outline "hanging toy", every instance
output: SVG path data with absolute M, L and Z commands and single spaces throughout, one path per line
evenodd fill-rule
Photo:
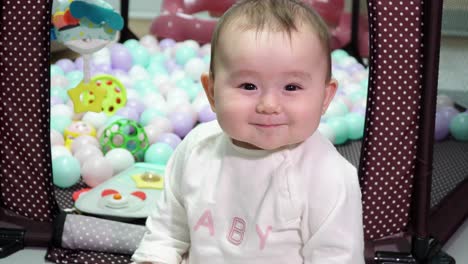
M 62 43 L 72 50 L 82 55 L 83 59 L 83 70 L 84 74 L 83 81 L 78 84 L 75 88 L 68 90 L 68 94 L 74 104 L 74 111 L 77 113 L 88 111 L 99 112 L 103 111 L 109 115 L 125 105 L 126 101 L 126 94 L 124 86 L 115 78 L 110 75 L 103 75 L 91 79 L 90 68 L 90 63 L 91 54 L 98 51 L 117 39 L 117 32 L 123 28 L 123 18 L 113 10 L 112 6 L 104 1 L 100 0 L 55 0 L 53 3 L 53 9 L 52 24 L 54 25 L 53 32 L 54 39 Z

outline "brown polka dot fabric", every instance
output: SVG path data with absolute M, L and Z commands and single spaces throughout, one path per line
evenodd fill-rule
M 369 0 L 368 5 L 370 32 L 370 43 L 369 96 L 366 117 L 366 127 L 361 158 L 360 179 L 363 197 L 365 239 L 372 240 L 404 231 L 408 224 L 412 189 L 413 176 L 415 172 L 415 163 L 418 133 L 418 125 L 422 84 L 422 18 L 423 1 L 415 0 Z
M 51 173 L 50 138 L 49 129 L 49 69 L 50 65 L 49 56 L 50 44 L 49 40 L 50 14 L 50 1 L 19 1 L 7 0 L 2 2 L 0 37 L 0 165 L 0 190 L 1 206 L 7 209 L 36 221 L 51 221 L 57 210 L 53 189 Z

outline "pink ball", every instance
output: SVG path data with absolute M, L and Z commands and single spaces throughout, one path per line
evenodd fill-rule
M 112 165 L 110 161 L 103 157 L 98 157 L 86 160 L 83 165 L 81 174 L 84 182 L 90 187 L 94 187 L 104 182 L 109 179 L 113 176 L 113 170 Z
M 93 145 L 98 148 L 100 148 L 100 145 L 98 141 L 95 137 L 87 135 L 82 135 L 73 140 L 72 144 L 71 145 L 71 149 L 73 153 L 77 152 L 79 149 L 87 145 Z

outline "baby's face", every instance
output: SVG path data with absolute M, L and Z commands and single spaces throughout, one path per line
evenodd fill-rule
M 226 133 L 233 139 L 234 144 L 248 148 L 274 149 L 303 141 L 313 134 L 319 124 L 321 115 L 326 109 L 336 90 L 336 82 L 327 82 L 327 61 L 318 39 L 311 30 L 304 26 L 297 31 L 293 31 L 290 39 L 285 32 L 273 32 L 269 31 L 259 32 L 252 30 L 243 31 L 235 29 L 227 29 L 220 38 L 215 63 L 215 77 L 213 81 L 206 75 L 202 76 L 202 81 L 213 108 L 217 115 L 218 122 Z

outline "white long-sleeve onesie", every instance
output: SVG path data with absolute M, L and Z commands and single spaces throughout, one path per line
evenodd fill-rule
M 264 264 L 293 264 L 297 263 L 332 264 L 364 264 L 361 195 L 355 168 L 339 154 L 331 143 L 317 132 L 303 143 L 277 151 L 251 150 L 238 147 L 223 133 L 216 121 L 196 126 L 177 148 L 167 167 L 165 177 L 165 194 L 146 223 L 148 231 L 133 256 L 133 261 L 175 264 L 180 263 L 182 254 L 189 252 L 189 263 Z

